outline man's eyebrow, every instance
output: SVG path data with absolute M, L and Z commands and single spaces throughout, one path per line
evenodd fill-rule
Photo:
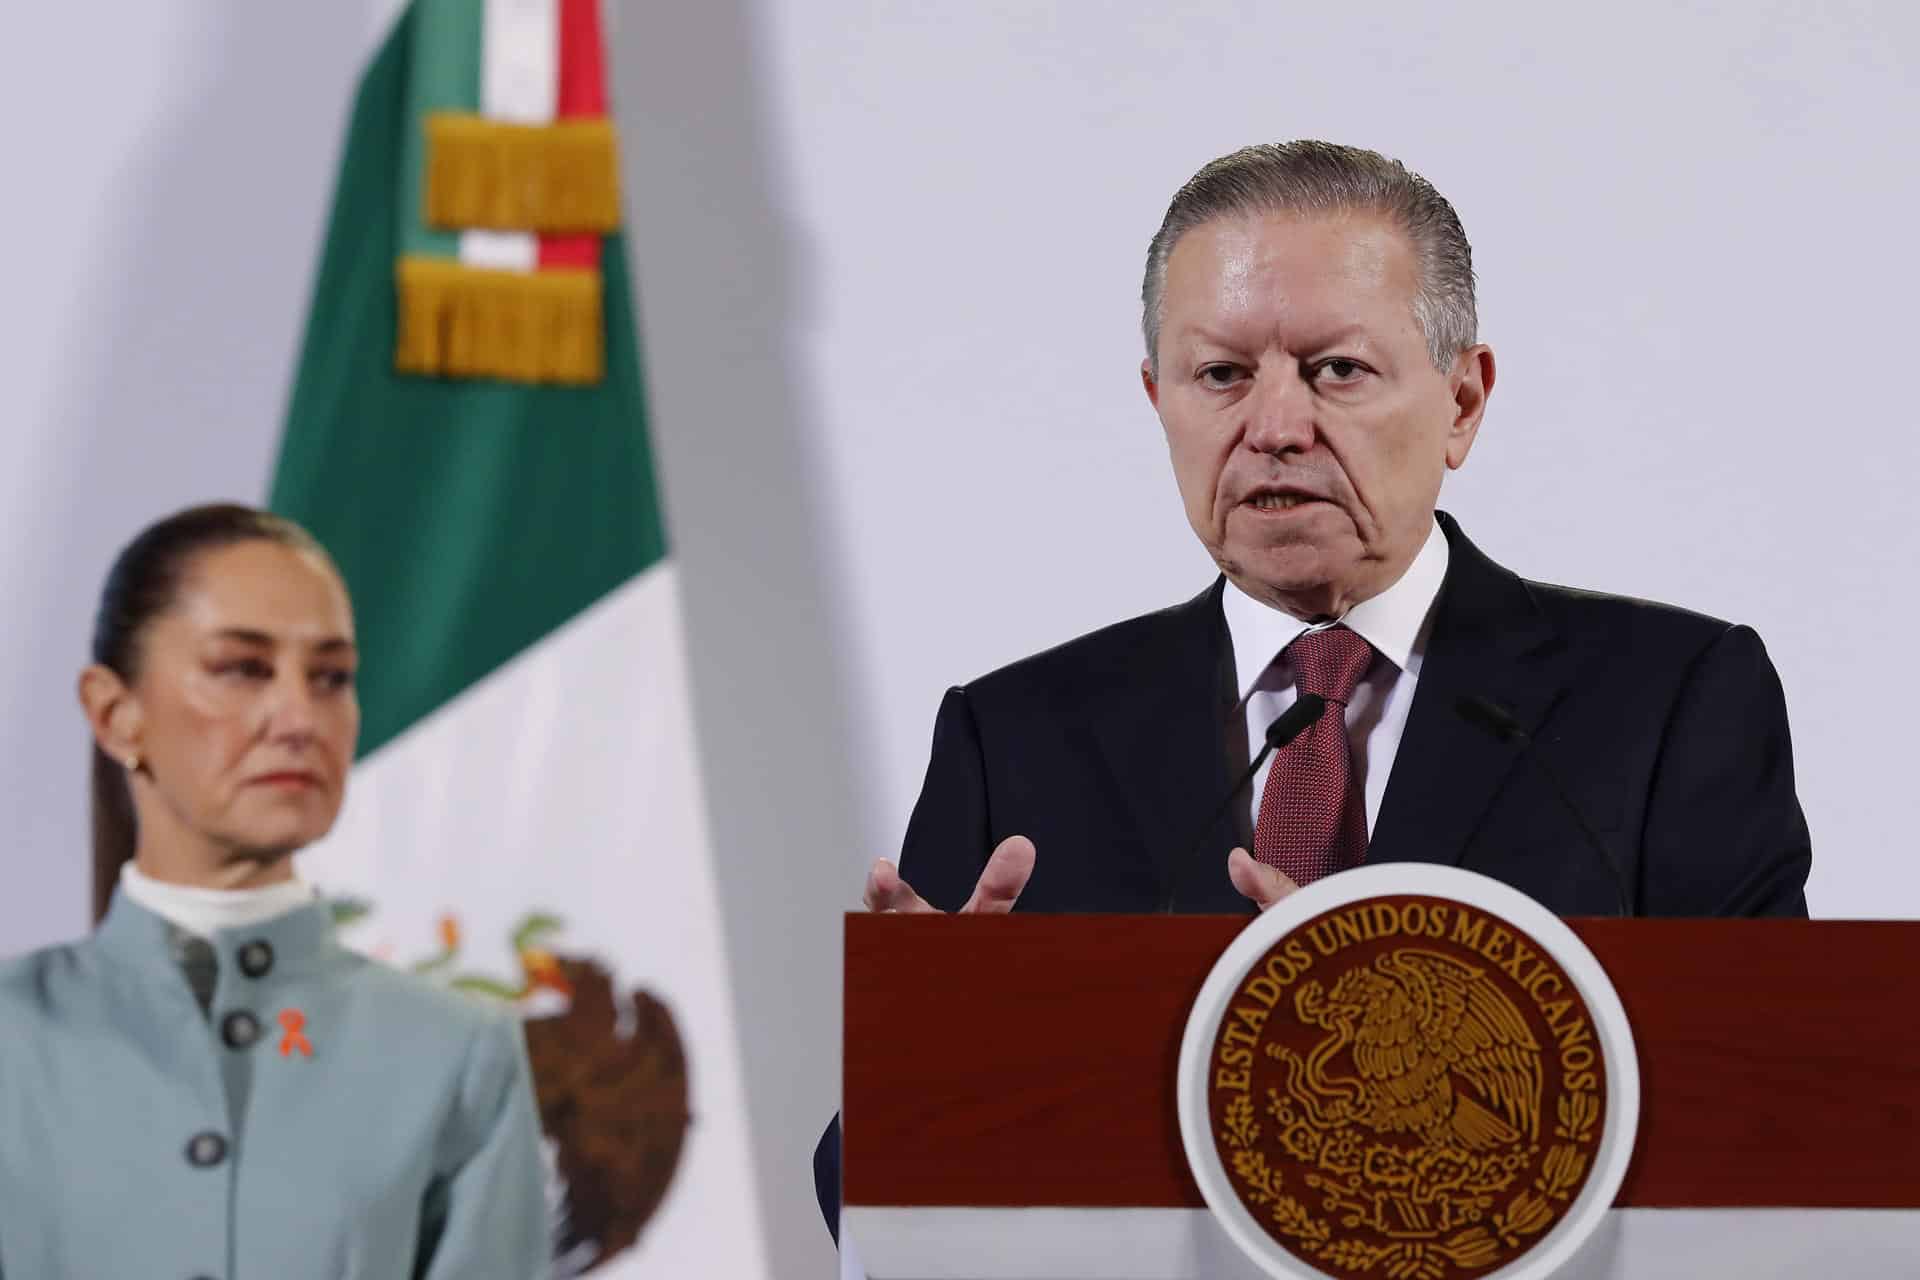
M 1235 348 L 1241 345 L 1234 336 L 1220 330 L 1213 329 L 1201 323 L 1193 323 L 1184 327 L 1180 334 L 1181 337 L 1204 344 L 1231 348 Z
M 1353 343 L 1368 344 L 1373 336 L 1372 332 L 1365 324 L 1356 322 L 1339 328 L 1321 336 L 1312 345 L 1316 348 L 1322 348 Z
M 1346 344 L 1372 345 L 1374 333 L 1364 322 L 1355 322 L 1323 332 L 1310 335 L 1310 341 L 1295 344 L 1302 354 Z M 1242 342 L 1224 331 L 1212 329 L 1201 323 L 1194 323 L 1183 328 L 1178 335 L 1181 339 L 1231 349 L 1238 349 Z

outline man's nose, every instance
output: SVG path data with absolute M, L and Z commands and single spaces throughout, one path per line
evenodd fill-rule
M 1251 393 L 1243 403 L 1247 416 L 1245 435 L 1248 446 L 1258 452 L 1276 455 L 1304 451 L 1312 447 L 1316 436 L 1315 403 L 1311 388 L 1294 363 L 1288 361 L 1285 365 L 1267 364 L 1258 371 Z

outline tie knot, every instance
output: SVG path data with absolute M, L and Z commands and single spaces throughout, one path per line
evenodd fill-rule
M 1304 633 L 1287 646 L 1286 653 L 1294 668 L 1296 688 L 1303 693 L 1312 693 L 1344 706 L 1373 662 L 1374 651 L 1365 639 L 1342 624 L 1322 630 Z

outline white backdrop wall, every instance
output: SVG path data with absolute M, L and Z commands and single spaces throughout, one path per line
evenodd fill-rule
M 1115 5 L 1091 0 L 932 6 L 830 0 L 717 0 L 698 6 L 615 5 L 615 81 L 657 443 L 679 561 L 769 1239 L 778 1276 L 829 1274 L 805 1164 L 838 1080 L 838 925 L 867 860 L 898 845 L 943 687 L 1094 626 L 1191 595 L 1211 572 L 1180 516 L 1157 425 L 1138 389 L 1137 281 L 1145 243 L 1173 189 L 1207 158 L 1251 140 L 1321 135 L 1399 154 L 1454 198 L 1477 249 L 1484 335 L 1500 356 L 1500 379 L 1477 451 L 1443 499 L 1487 550 L 1524 574 L 1682 602 L 1759 628 L 1786 682 L 1817 865 L 1809 896 L 1818 915 L 1920 916 L 1920 875 L 1904 825 L 1905 731 L 1920 707 L 1901 641 L 1916 632 L 1912 311 L 1920 287 L 1911 142 L 1920 111 L 1920 13 L 1905 3 L 1378 4 L 1359 11 L 1278 4 Z M 0 128 L 16 177 L 0 207 L 0 233 L 17 246 L 0 332 L 6 440 L 0 751 L 12 832 L 0 888 L 0 951 L 84 928 L 83 743 L 70 692 L 94 592 L 111 550 L 151 517 L 191 500 L 264 492 L 351 84 L 393 2 L 317 5 L 146 0 L 111 7 L 35 6 L 13 25 Z

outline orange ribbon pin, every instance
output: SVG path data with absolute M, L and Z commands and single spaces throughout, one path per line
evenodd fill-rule
M 306 1017 L 299 1009 L 289 1008 L 278 1014 L 278 1020 L 285 1033 L 279 1048 L 280 1056 L 287 1057 L 298 1051 L 310 1059 L 313 1055 L 313 1046 L 304 1032 Z

